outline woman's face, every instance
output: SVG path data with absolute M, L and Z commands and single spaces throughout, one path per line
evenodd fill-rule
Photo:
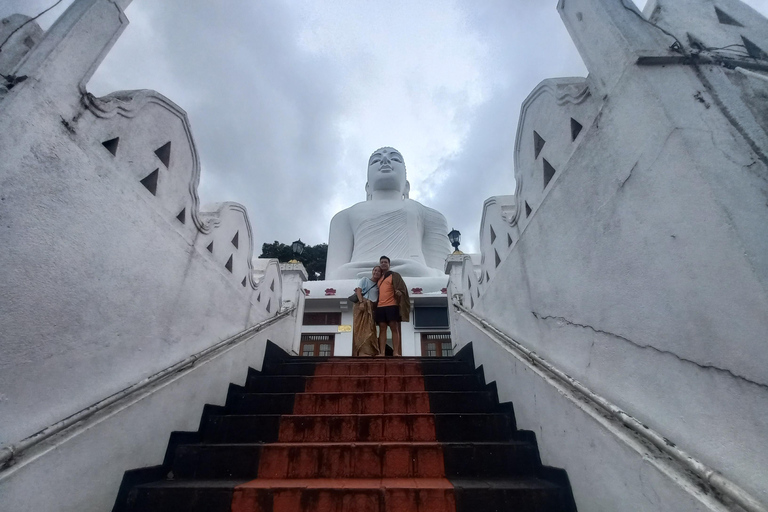
M 382 274 L 381 267 L 377 266 L 373 268 L 372 273 L 372 279 L 377 282 L 380 278 Z

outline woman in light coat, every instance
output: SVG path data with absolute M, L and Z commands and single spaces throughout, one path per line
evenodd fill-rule
M 379 355 L 378 340 L 374 318 L 374 313 L 378 299 L 378 290 L 377 283 L 381 275 L 381 268 L 377 266 L 372 269 L 372 278 L 362 277 L 355 289 L 358 300 L 353 309 L 353 356 L 372 356 Z

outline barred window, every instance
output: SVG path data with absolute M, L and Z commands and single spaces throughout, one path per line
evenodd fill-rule
M 423 357 L 452 357 L 454 353 L 453 350 L 453 345 L 450 333 L 443 332 L 431 333 L 421 333 L 421 352 Z
M 334 334 L 302 334 L 300 348 L 300 352 L 302 356 L 313 357 L 329 357 L 333 355 L 335 340 Z

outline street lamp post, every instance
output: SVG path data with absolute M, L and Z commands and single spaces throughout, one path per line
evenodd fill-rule
M 460 244 L 460 239 L 461 233 L 454 228 L 447 235 L 451 244 L 454 248 L 454 254 L 463 254 L 458 248 Z
M 296 264 L 300 263 L 297 258 L 304 252 L 305 244 L 299 239 L 291 244 L 292 251 L 294 255 L 293 259 L 288 262 L 292 264 Z

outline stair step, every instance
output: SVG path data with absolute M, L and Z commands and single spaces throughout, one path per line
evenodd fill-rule
M 484 413 L 441 413 L 433 414 L 437 439 L 444 442 L 502 441 L 507 441 L 515 439 L 516 424 L 513 415 L 503 412 L 486 412 Z
M 446 476 L 441 444 L 433 443 L 276 443 L 264 445 L 262 449 L 258 475 L 262 478 L 297 478 L 302 479 L 325 478 L 433 478 Z
M 428 393 L 424 392 L 363 392 L 359 393 L 345 392 L 337 393 L 304 393 L 296 396 L 293 414 L 376 414 L 399 413 L 430 413 L 430 398 Z
M 558 512 L 575 511 L 570 501 L 572 499 L 568 490 L 560 486 L 539 478 L 503 479 L 458 479 L 452 478 L 456 503 L 456 510 L 464 510 L 476 512 L 491 511 L 542 512 Z
M 438 391 L 429 393 L 423 392 L 374 392 L 352 393 L 303 393 L 295 396 L 294 414 L 368 414 L 450 412 L 493 412 L 497 407 L 496 394 L 489 391 Z M 242 402 L 233 408 L 231 412 L 257 412 L 246 405 L 248 398 L 238 397 Z
M 520 476 L 533 473 L 541 464 L 537 448 L 533 444 L 517 441 L 502 442 L 442 443 L 446 477 L 454 478 L 483 478 Z
M 289 442 L 420 441 L 439 440 L 445 442 L 491 441 L 506 441 L 512 439 L 514 420 L 508 413 L 482 413 L 408 414 L 391 414 L 275 415 L 235 415 L 209 416 L 205 421 L 203 440 L 209 443 L 228 443 Z
M 287 511 L 298 512 L 321 511 L 346 512 L 450 512 L 457 510 L 477 512 L 495 512 L 511 510 L 518 512 L 564 512 L 570 510 L 566 489 L 537 478 L 449 480 L 443 478 L 419 479 L 259 479 L 250 481 L 234 480 L 162 481 L 138 486 L 131 491 L 129 499 L 129 510 L 136 512 L 278 512 Z
M 270 393 L 331 392 L 415 391 L 440 391 L 479 390 L 483 387 L 475 374 L 467 374 L 429 375 L 425 376 L 417 375 L 316 375 L 312 376 L 292 375 L 264 375 L 255 373 L 248 376 L 244 391 L 251 393 L 265 392 Z
M 268 393 L 299 393 L 304 392 L 307 380 L 312 377 L 289 375 L 265 375 L 253 373 L 248 376 L 245 387 L 246 392 L 253 393 L 257 393 L 261 392 Z
M 231 511 L 236 512 L 322 511 L 335 512 L 452 512 L 456 511 L 454 493 L 450 483 L 445 478 L 430 479 L 360 479 L 338 480 L 282 480 L 260 479 L 240 486 L 235 490 Z
M 203 426 L 203 441 L 210 443 L 264 443 L 277 441 L 280 429 L 281 415 L 234 415 L 228 414 L 217 416 L 208 416 Z
M 227 480 L 240 479 L 250 480 L 258 477 L 259 462 L 263 445 L 259 443 L 249 444 L 194 444 L 177 446 L 172 466 L 173 478 L 178 479 L 195 479 L 206 480 L 223 479 Z
M 398 376 L 319 376 L 307 377 L 305 392 L 325 393 L 344 392 L 392 392 L 425 391 L 425 385 L 423 376 Z
M 291 414 L 294 409 L 294 404 L 296 393 L 250 393 L 233 391 L 231 389 L 227 397 L 226 406 L 227 413 L 275 414 Z
M 420 362 L 412 361 L 395 362 L 371 361 L 362 361 L 348 362 L 331 362 L 321 363 L 316 366 L 315 376 L 348 376 L 352 375 L 375 376 L 423 376 Z
M 125 509 L 131 512 L 229 512 L 231 508 L 235 487 L 248 482 L 241 480 L 228 481 L 224 480 L 167 481 L 167 480 L 137 486 L 130 491 Z
M 180 445 L 176 449 L 172 470 L 176 479 L 293 478 L 371 478 L 442 477 L 461 478 L 510 477 L 532 474 L 540 464 L 537 449 L 529 443 L 511 441 L 495 443 L 375 442 L 337 443 L 233 443 Z
M 270 374 L 277 375 L 302 375 L 306 376 L 317 375 L 396 375 L 467 374 L 474 373 L 474 368 L 462 361 L 446 360 L 415 361 L 411 360 L 398 361 L 390 360 L 382 361 L 378 359 L 362 358 L 350 360 L 346 357 L 345 360 L 322 362 L 287 362 L 274 369 Z
M 281 419 L 279 437 L 279 442 L 359 442 L 436 441 L 436 435 L 434 414 L 382 414 L 380 415 L 299 415 L 285 416 Z
M 254 393 L 232 392 L 228 395 L 227 412 L 235 414 L 373 414 L 398 413 L 474 413 L 493 412 L 499 408 L 495 393 L 488 391 L 434 391 L 429 393 L 415 392 L 400 392 L 386 393 L 382 392 L 360 393 L 303 393 L 299 395 L 292 393 Z

